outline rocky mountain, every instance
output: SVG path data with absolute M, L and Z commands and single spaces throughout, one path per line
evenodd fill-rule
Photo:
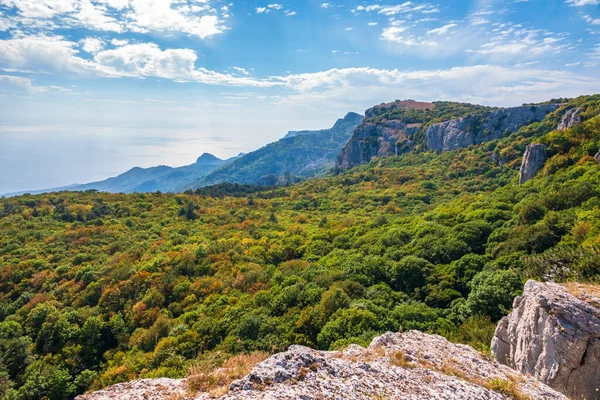
M 356 130 L 353 136 L 336 160 L 336 170 L 340 172 L 355 166 L 369 162 L 374 158 L 398 155 L 414 149 L 445 151 L 467 147 L 474 144 L 479 144 L 506 136 L 530 124 L 541 121 L 550 113 L 560 108 L 561 104 L 540 104 L 498 109 L 461 103 L 443 102 L 428 103 L 406 100 L 380 105 L 366 111 L 366 120 Z M 565 126 L 581 121 L 580 112 L 575 112 L 564 122 Z
M 417 135 L 425 126 L 434 122 L 446 121 L 459 116 L 482 113 L 493 108 L 462 103 L 446 102 L 422 102 L 411 100 L 398 101 L 378 105 L 369 109 L 365 112 L 365 120 L 355 131 L 352 137 L 338 156 L 336 160 L 336 171 L 339 172 L 370 161 L 374 158 L 398 155 L 412 149 L 418 140 Z
M 146 193 L 159 191 L 164 192 L 175 192 L 180 187 L 194 181 L 203 176 L 241 156 L 234 157 L 230 159 L 224 160 L 218 158 L 211 154 L 203 153 L 194 164 L 180 167 L 159 166 L 147 168 L 135 167 L 115 177 L 112 177 L 102 181 L 93 182 L 85 184 L 77 184 L 56 188 L 7 194 L 6 196 L 13 196 L 28 193 L 34 194 L 51 192 L 70 191 L 79 191 L 94 190 L 111 193 Z
M 600 400 L 600 300 L 598 291 L 590 293 L 584 285 L 572 284 L 566 287 L 557 284 L 527 281 L 523 295 L 515 299 L 512 313 L 499 322 L 492 344 L 492 348 L 495 358 L 500 362 L 510 366 L 521 373 L 533 376 L 553 388 L 574 399 Z
M 380 399 L 444 399 L 448 400 L 471 399 L 491 400 L 512 399 L 567 399 L 565 396 L 529 376 L 523 375 L 483 355 L 469 346 L 451 343 L 441 336 L 427 334 L 417 331 L 410 331 L 406 333 L 387 333 L 374 339 L 367 349 L 357 345 L 351 345 L 343 351 L 318 351 L 302 346 L 293 345 L 286 351 L 272 356 L 255 366 L 248 375 L 231 383 L 227 392 L 218 398 L 225 400 L 264 399 Z M 193 393 L 186 389 L 186 380 L 157 379 L 136 381 L 129 383 L 116 385 L 105 390 L 77 397 L 77 400 L 105 400 L 118 398 L 122 400 L 172 398 L 206 400 L 217 397 L 207 393 Z
M 334 124 L 332 128 L 314 131 L 291 131 L 282 139 L 249 153 L 229 164 L 220 168 L 191 184 L 184 187 L 184 189 L 193 189 L 225 182 L 245 184 L 256 184 L 269 186 L 281 181 L 292 180 L 296 177 L 304 178 L 318 175 L 328 171 L 333 168 L 335 158 L 351 136 L 357 126 L 361 124 L 363 116 L 351 112 Z

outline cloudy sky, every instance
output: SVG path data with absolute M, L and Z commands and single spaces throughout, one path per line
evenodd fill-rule
M 561 97 L 600 92 L 600 0 L 455 0 L 421 1 L 289 0 L 285 2 L 198 0 L 0 0 L 0 193 L 57 186 L 106 178 L 136 166 L 191 164 L 204 151 L 225 158 L 260 147 L 281 137 L 289 130 L 326 128 L 349 111 L 361 112 L 372 105 L 397 99 L 455 100 L 506 106 Z

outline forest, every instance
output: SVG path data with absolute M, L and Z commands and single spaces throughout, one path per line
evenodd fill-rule
M 600 164 L 594 157 L 600 149 L 600 99 L 598 95 L 565 101 L 565 106 L 542 121 L 524 127 L 507 137 L 456 151 L 435 152 L 418 149 L 398 157 L 381 158 L 338 175 L 330 175 L 276 188 L 224 184 L 178 194 L 107 194 L 94 191 L 53 193 L 0 199 L 0 399 L 69 399 L 86 391 L 142 377 L 182 377 L 205 360 L 217 363 L 232 355 L 260 350 L 271 354 L 297 343 L 320 349 L 337 349 L 352 343 L 364 345 L 380 332 L 416 329 L 439 334 L 486 352 L 497 321 L 509 311 L 527 278 L 600 282 Z M 531 143 L 545 143 L 549 159 L 533 180 L 519 186 L 518 172 L 525 147 Z M 583 107 L 583 122 L 564 131 L 555 131 L 560 112 L 572 107 Z

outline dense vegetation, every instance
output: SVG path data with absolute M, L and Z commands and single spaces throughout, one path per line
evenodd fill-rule
M 559 117 L 557 113 L 506 138 L 466 149 L 446 153 L 412 152 L 399 157 L 380 159 L 342 174 L 266 191 L 244 185 L 228 185 L 198 194 L 151 194 L 113 195 L 91 192 L 32 195 L 0 200 L 0 395 L 7 399 L 67 399 L 85 390 L 139 377 L 184 376 L 188 368 L 204 358 L 259 350 L 273 352 L 294 342 L 324 349 L 367 343 L 373 336 L 386 330 L 415 329 L 442 334 L 485 350 L 495 321 L 507 313 L 525 278 L 553 274 L 563 279 L 598 280 L 600 233 L 600 166 L 594 157 L 600 145 L 600 96 L 572 100 L 569 106 L 585 106 L 585 122 L 564 132 L 551 131 Z M 525 146 L 535 140 L 547 144 L 551 157 L 535 179 L 519 187 L 517 171 Z M 556 270 L 556 260 L 570 268 Z

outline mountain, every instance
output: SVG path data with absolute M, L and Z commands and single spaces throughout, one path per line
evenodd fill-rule
M 362 122 L 363 116 L 350 112 L 343 118 L 336 121 L 332 128 L 313 131 L 291 131 L 282 139 L 247 154 L 231 163 L 220 168 L 210 173 L 191 184 L 184 187 L 184 189 L 192 189 L 225 182 L 244 184 L 254 184 L 272 186 L 285 180 L 290 181 L 296 177 L 303 178 L 315 176 L 325 173 L 333 167 L 335 158 L 351 136 L 354 130 Z
M 367 110 L 365 120 L 357 129 L 336 160 L 336 171 L 340 172 L 379 157 L 396 156 L 414 149 L 421 149 L 445 151 L 466 147 L 473 144 L 479 144 L 510 135 L 522 127 L 542 120 L 548 114 L 558 109 L 560 104 L 544 104 L 498 109 L 465 103 L 443 102 L 428 103 L 411 100 L 405 100 L 380 105 Z
M 361 391 L 380 378 L 391 384 L 374 397 L 470 398 L 466 385 L 482 395 L 474 398 L 547 398 L 544 393 L 526 393 L 521 375 L 480 376 L 475 388 L 464 383 L 476 377 L 462 367 L 473 361 L 475 373 L 506 369 L 490 361 L 490 344 L 496 330 L 495 358 L 554 387 L 593 396 L 596 388 L 582 385 L 597 383 L 598 348 L 596 322 L 574 329 L 575 321 L 598 321 L 582 318 L 588 307 L 566 307 L 552 286 L 542 292 L 527 287 L 522 298 L 525 279 L 589 285 L 600 280 L 600 95 L 546 102 L 560 107 L 542 118 L 492 140 L 447 151 L 428 149 L 424 128 L 413 136 L 413 144 L 395 156 L 375 157 L 365 164 L 291 185 L 271 188 L 228 183 L 183 193 L 114 194 L 89 191 L 28 195 L 0 199 L 0 399 L 71 399 L 83 393 L 138 379 L 170 377 L 151 388 L 140 387 L 140 397 L 159 397 L 151 392 L 170 382 L 192 396 L 195 392 L 237 396 L 248 392 L 278 398 L 277 388 L 329 395 L 328 388 L 349 384 Z M 438 116 L 404 109 L 387 110 L 420 118 L 423 128 L 477 113 L 483 123 L 496 109 L 452 103 L 442 115 L 437 103 Z M 276 375 L 249 373 L 257 362 L 268 359 Z M 382 334 L 393 348 L 360 350 Z M 302 385 L 323 383 L 322 376 L 334 385 L 312 389 Z M 420 357 L 418 353 L 437 351 L 448 358 Z M 349 360 L 325 352 L 346 349 Z M 244 384 L 231 388 L 227 379 L 236 376 Z M 412 336 L 415 330 L 445 337 Z M 470 351 L 464 360 L 465 344 L 489 356 Z M 526 336 L 514 336 L 516 326 L 522 326 Z M 371 116 L 373 125 L 383 121 L 382 115 Z M 422 392 L 402 394 L 404 387 Z M 480 137 L 477 128 L 465 134 Z M 386 332 L 408 332 L 390 337 Z
M 225 160 L 222 160 L 211 154 L 203 153 L 194 164 L 178 167 L 161 166 L 146 168 L 135 167 L 120 175 L 101 181 L 93 182 L 85 184 L 77 184 L 56 188 L 7 194 L 6 196 L 13 196 L 26 193 L 35 194 L 50 192 L 95 190 L 110 193 L 132 193 L 136 192 L 143 193 L 154 192 L 158 191 L 165 192 L 174 192 L 180 187 L 190 183 L 218 168 L 234 160 L 242 155 Z

